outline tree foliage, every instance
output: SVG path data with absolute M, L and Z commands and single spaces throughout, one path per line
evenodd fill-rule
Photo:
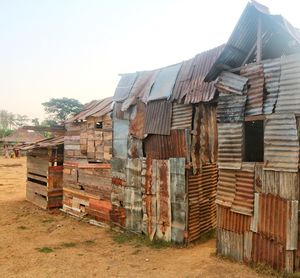
M 25 115 L 21 115 L 12 113 L 5 110 L 0 110 L 0 137 L 4 137 L 9 135 L 12 131 L 13 129 L 18 128 L 26 124 L 29 120 L 27 116 Z
M 45 112 L 49 115 L 49 119 L 58 122 L 62 122 L 68 118 L 70 116 L 77 113 L 82 109 L 83 105 L 77 100 L 76 99 L 63 97 L 64 98 L 52 98 L 47 102 L 41 103 L 44 107 Z

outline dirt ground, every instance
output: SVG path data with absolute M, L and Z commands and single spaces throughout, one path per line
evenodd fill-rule
M 26 158 L 10 159 L 0 158 L 0 277 L 153 277 L 261 277 L 253 270 L 242 264 L 234 263 L 214 256 L 215 246 L 215 240 L 185 248 L 178 248 L 170 247 L 159 249 L 155 249 L 131 242 L 120 243 L 113 239 L 113 234 L 109 229 L 93 226 L 68 216 L 59 211 L 43 211 L 25 200 L 25 176 Z

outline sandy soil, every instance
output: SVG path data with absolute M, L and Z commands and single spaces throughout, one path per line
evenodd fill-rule
M 112 239 L 112 232 L 107 229 L 93 226 L 70 217 L 58 211 L 43 211 L 25 200 L 25 159 L 8 159 L 0 158 L 0 277 L 261 277 L 252 270 L 244 265 L 221 259 L 214 256 L 215 240 L 181 249 L 177 248 L 171 248 L 155 249 L 135 243 L 118 243 Z M 49 250 L 53 252 L 45 253 Z

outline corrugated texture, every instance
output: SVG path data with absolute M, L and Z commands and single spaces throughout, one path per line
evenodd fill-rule
M 147 137 L 144 141 L 144 150 L 147 158 L 160 159 L 167 159 L 171 157 L 185 157 L 189 158 L 189 145 L 188 138 L 189 134 L 187 130 L 171 130 L 170 136 L 156 135 L 151 135 Z
M 217 190 L 216 203 L 223 206 L 231 208 L 235 195 L 236 191 L 236 172 L 232 170 L 219 170 L 219 178 Z
M 215 86 L 218 90 L 219 92 L 223 93 L 227 93 L 238 95 L 242 95 L 246 92 L 247 88 L 247 86 L 248 78 L 229 72 L 225 71 L 223 71 L 216 81 Z
M 120 120 L 114 117 L 113 122 L 113 156 L 116 157 L 123 158 L 127 158 L 127 141 L 129 130 L 129 121 L 127 120 Z
M 203 165 L 201 174 L 195 175 L 189 175 L 188 180 L 188 199 L 189 203 L 188 232 L 188 240 L 191 241 L 195 240 L 203 234 L 211 229 L 215 228 L 216 222 L 216 206 L 215 204 L 216 190 L 218 178 L 218 170 L 216 164 L 212 164 L 208 165 Z
M 171 210 L 171 217 L 172 221 L 171 226 L 171 238 L 173 242 L 183 243 L 185 240 L 187 228 L 186 226 L 187 218 L 187 195 L 185 173 L 185 158 L 170 158 L 170 188 Z
M 297 127 L 295 115 L 291 114 L 274 114 L 268 116 L 265 122 L 264 141 L 264 158 L 265 164 L 264 169 L 268 170 L 298 172 L 299 152 L 299 143 Z
M 145 103 L 147 102 L 150 91 L 155 81 L 156 77 L 160 70 L 155 70 L 151 71 L 148 71 L 140 72 L 136 80 L 131 89 L 129 97 L 122 103 L 122 111 L 126 111 L 131 105 L 135 105 L 136 104 L 138 100 L 140 100 Z
M 244 122 L 245 104 L 247 99 L 246 95 L 241 96 L 230 94 L 220 94 L 218 101 L 217 112 L 217 119 L 219 123 L 234 122 Z
M 217 253 L 220 255 L 227 256 L 237 261 L 242 262 L 244 258 L 243 254 L 244 252 L 244 243 L 243 234 L 239 234 L 221 229 L 217 229 Z
M 269 114 L 273 113 L 275 109 L 275 105 L 277 101 L 279 90 L 279 84 L 281 72 L 281 59 L 279 58 L 280 59 L 275 59 L 263 61 L 264 74 L 265 78 L 265 91 L 266 89 L 263 109 L 263 113 L 265 114 Z
M 224 206 L 217 205 L 217 228 L 219 228 L 237 233 L 242 234 L 247 231 L 250 231 L 251 218 L 252 217 L 233 212 L 228 208 L 222 207 Z
M 218 146 L 217 139 L 218 130 L 217 132 L 216 111 L 216 107 L 212 105 L 204 104 L 198 104 L 195 108 L 192 136 L 191 154 L 193 169 L 194 174 L 197 174 L 201 168 L 202 165 L 206 164 L 215 163 L 217 160 L 217 150 Z
M 130 73 L 128 74 L 123 74 L 122 73 L 121 78 L 118 84 L 113 97 L 113 101 L 122 101 L 126 99 L 128 97 L 131 90 L 139 74 L 137 73 Z
M 141 187 L 141 180 L 142 176 L 141 175 L 142 167 L 142 163 L 141 159 L 137 158 L 138 159 L 127 159 L 126 168 L 126 187 L 133 187 L 137 189 L 140 189 Z
M 180 64 L 177 64 L 160 69 L 160 70 L 157 76 L 150 92 L 150 96 L 148 97 L 148 101 L 167 99 L 171 96 L 176 79 L 179 71 L 181 67 L 182 63 L 178 63 Z
M 294 200 L 298 199 L 299 193 L 299 174 L 298 173 L 286 172 L 270 171 L 264 170 L 266 171 L 263 171 L 262 179 L 261 192 L 266 194 L 271 193 L 269 194 L 277 195 L 282 198 L 286 199 L 290 199 Z
M 231 211 L 246 215 L 252 216 L 253 212 L 254 196 L 254 172 L 237 171 L 236 176 L 236 190 L 234 200 L 232 204 Z
M 170 135 L 171 124 L 172 110 L 172 103 L 171 103 L 167 101 L 155 101 L 148 103 L 148 104 L 146 108 L 146 113 L 145 124 L 144 133 L 149 134 Z
M 219 123 L 218 126 L 218 164 L 220 169 L 241 169 L 242 156 L 243 134 L 243 123 Z
M 300 97 L 299 93 L 300 85 L 300 54 L 282 57 L 282 61 L 281 70 L 279 94 L 275 110 L 275 112 L 281 112 L 300 113 Z
M 129 130 L 130 134 L 134 137 L 138 138 L 139 139 L 143 139 L 144 137 L 144 126 L 145 122 L 146 108 L 145 104 L 140 101 L 138 101 L 138 103 L 134 106 L 132 107 L 130 115 Z
M 139 158 L 143 157 L 143 144 L 142 140 L 134 138 L 135 137 L 129 136 L 128 139 L 128 158 Z
M 247 77 L 248 79 L 247 101 L 246 103 L 245 114 L 248 115 L 258 115 L 263 114 L 263 110 L 264 88 L 264 70 L 262 65 L 260 63 L 259 65 L 249 64 L 242 68 L 240 72 L 242 76 Z
M 269 239 L 260 234 L 254 233 L 253 232 L 252 253 L 252 258 L 253 262 L 267 264 L 276 269 L 280 271 L 285 269 L 286 251 L 283 244 L 277 242 L 271 239 Z
M 186 128 L 191 129 L 192 121 L 193 108 L 192 105 L 191 105 L 172 103 L 172 114 L 171 129 L 184 129 Z

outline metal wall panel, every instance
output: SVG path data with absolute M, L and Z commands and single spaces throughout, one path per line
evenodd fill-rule
M 138 73 L 130 73 L 128 74 L 123 74 L 118 84 L 113 97 L 113 101 L 121 101 L 125 100 L 128 96 L 137 77 L 138 77 Z
M 122 120 L 115 118 L 113 120 L 113 155 L 114 157 L 123 158 L 127 158 L 127 141 L 129 130 L 129 121 L 127 120 Z
M 144 132 L 146 134 L 171 135 L 170 134 L 171 125 L 172 111 L 172 103 L 167 101 L 155 101 L 148 103 L 146 109 L 146 114 Z
M 263 67 L 260 63 L 259 65 L 254 64 L 250 64 L 243 67 L 240 72 L 242 76 L 244 76 L 248 78 L 248 85 L 251 85 L 250 86 L 247 91 L 247 99 L 245 113 L 247 115 L 258 115 L 263 114 L 263 109 L 264 87 L 264 74 Z
M 146 108 L 145 104 L 140 101 L 138 101 L 138 103 L 134 106 L 132 106 L 130 114 L 129 129 L 129 133 L 134 137 L 139 139 L 143 139 L 144 137 L 144 126 L 145 122 Z
M 218 123 L 218 163 L 220 169 L 241 169 L 242 157 L 243 135 L 243 123 Z
M 247 88 L 247 86 L 248 78 L 229 72 L 225 71 L 223 71 L 218 78 L 215 84 L 215 86 L 218 90 L 218 91 L 222 93 L 226 93 L 232 95 L 242 95 L 246 92 Z
M 217 190 L 216 203 L 223 206 L 231 208 L 235 196 L 236 190 L 236 172 L 232 170 L 219 170 L 219 178 Z
M 193 109 L 192 105 L 180 104 L 174 103 L 173 101 L 172 106 L 172 114 L 171 129 L 183 129 L 188 128 L 186 129 L 191 129 L 192 123 L 192 119 Z
M 142 140 L 134 138 L 135 137 L 129 136 L 128 139 L 128 158 L 142 158 L 143 156 L 143 144 Z
M 281 72 L 278 98 L 275 110 L 276 114 L 278 112 L 300 113 L 300 96 L 299 92 L 300 88 L 300 54 L 295 54 L 297 55 L 292 55 L 281 58 Z
M 299 141 L 296 120 L 295 115 L 291 114 L 275 114 L 277 113 L 268 116 L 265 122 L 264 141 L 264 162 L 265 160 L 264 170 L 284 171 L 293 172 L 298 172 L 299 152 Z

